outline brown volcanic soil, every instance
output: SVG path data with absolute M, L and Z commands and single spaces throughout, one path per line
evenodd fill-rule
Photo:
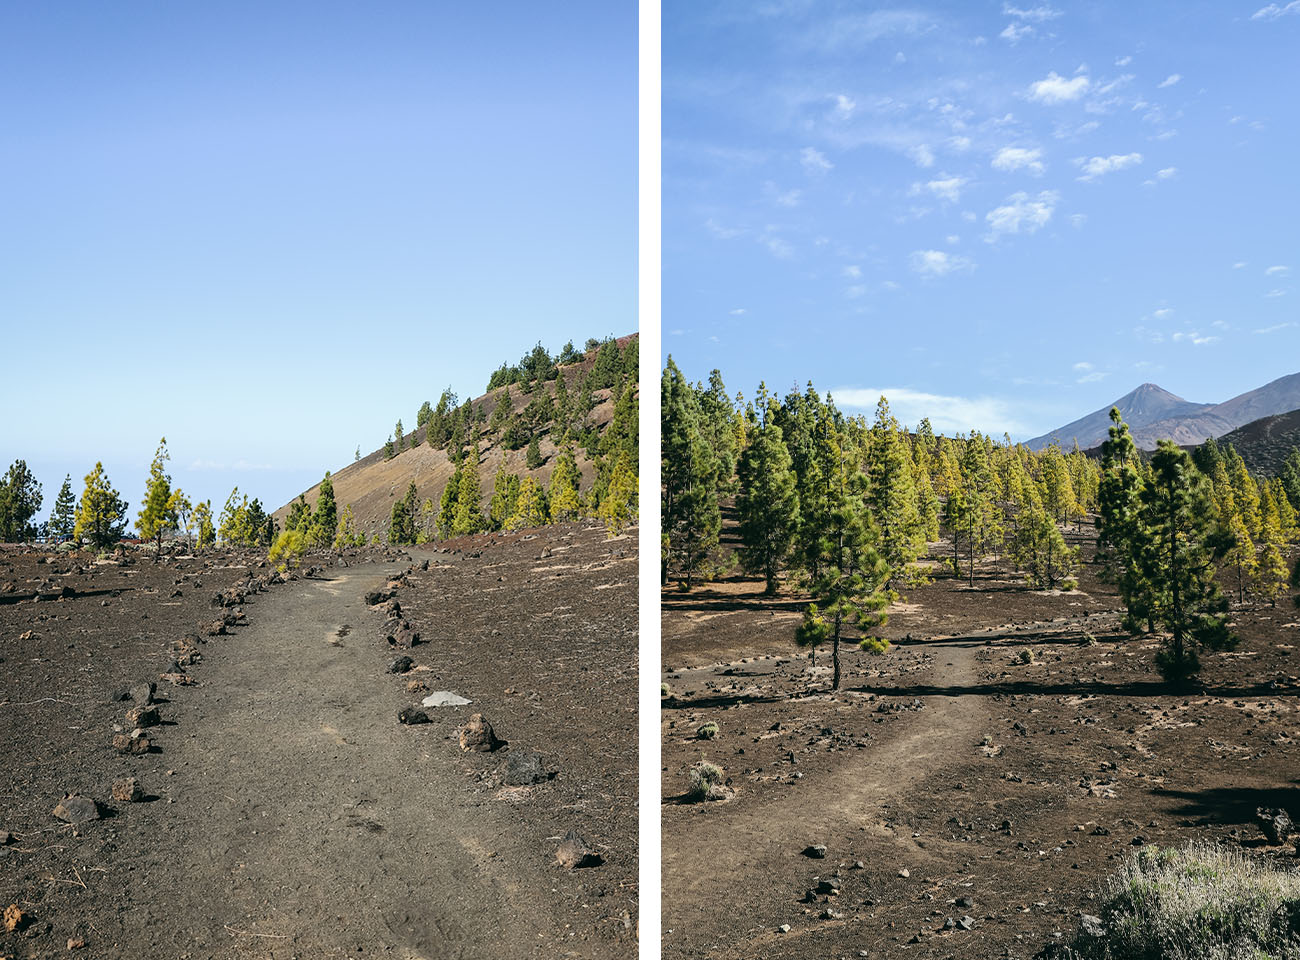
M 30 918 L 18 933 L 0 933 L 0 957 L 62 954 L 69 940 L 85 940 L 84 956 L 262 957 L 329 956 L 458 957 L 627 955 L 635 935 L 635 540 L 606 541 L 598 529 L 574 525 L 473 544 L 470 553 L 420 553 L 399 595 L 404 614 L 429 641 L 409 651 L 419 671 L 402 677 L 387 672 L 394 655 L 380 632 L 383 617 L 361 597 L 413 563 L 355 554 L 318 574 L 248 597 L 248 624 L 199 644 L 193 687 L 159 683 L 158 752 L 119 756 L 109 744 L 130 703 L 109 701 L 116 686 L 159 677 L 169 659 L 168 645 L 214 615 L 210 595 L 246 576 L 240 556 L 100 565 L 7 550 L 0 559 L 0 712 L 0 829 L 14 836 L 0 851 L 0 907 L 16 903 Z M 472 707 L 430 709 L 428 725 L 399 726 L 396 712 L 421 696 L 405 692 L 413 676 L 471 698 Z M 527 788 L 500 788 L 498 771 L 513 751 L 540 751 L 556 779 Z M 491 754 L 463 754 L 456 731 L 473 710 L 484 712 L 510 746 Z M 553 862 L 560 837 L 574 827 L 606 857 L 600 867 L 566 871 Z M 65 791 L 97 800 L 105 817 L 74 829 L 50 815 Z M 136 804 L 111 800 L 110 784 L 128 774 L 137 777 L 146 797 Z M 72 587 L 76 595 L 56 602 L 26 600 L 43 579 Z
M 994 560 L 978 566 L 974 590 L 937 567 L 931 584 L 909 590 L 882 632 L 896 643 L 883 657 L 848 648 L 841 691 L 830 694 L 828 652 L 813 665 L 791 642 L 802 601 L 790 591 L 764 600 L 761 582 L 736 577 L 688 593 L 664 591 L 664 680 L 671 689 L 663 704 L 664 957 L 1031 956 L 1059 935 L 1072 935 L 1081 912 L 1096 912 L 1093 889 L 1135 845 L 1211 838 L 1291 860 L 1292 848 L 1269 848 L 1253 817 L 1258 805 L 1300 810 L 1299 614 L 1290 606 L 1243 608 L 1233 614 L 1242 640 L 1236 651 L 1204 657 L 1203 689 L 1178 695 L 1162 685 L 1153 665 L 1157 644 L 1120 633 L 1118 600 L 1087 565 L 1073 594 L 1032 592 Z M 689 767 L 702 758 L 722 766 L 737 793 L 728 802 L 680 803 Z M 833 877 L 842 884 L 836 896 L 804 897 L 808 890 Z M 694 732 L 708 720 L 721 727 L 715 742 L 697 740 Z M 822 861 L 801 854 L 813 843 L 828 847 Z M 943 929 L 969 915 L 973 930 Z M 1037 651 L 1034 664 L 1017 661 L 1027 646 Z

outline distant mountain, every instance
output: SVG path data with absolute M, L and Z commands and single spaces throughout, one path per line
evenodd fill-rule
M 1251 422 L 1217 438 L 1219 445 L 1230 444 L 1241 455 L 1250 471 L 1270 476 L 1276 475 L 1293 448 L 1300 447 L 1300 408 L 1284 414 L 1265 417 Z
M 1028 442 L 1030 449 L 1043 449 L 1057 439 L 1064 449 L 1071 447 L 1076 440 L 1082 449 L 1096 448 L 1108 437 L 1109 415 L 1112 405 L 1119 408 L 1137 445 L 1143 449 L 1154 449 L 1160 439 L 1170 439 L 1181 445 L 1197 445 L 1211 437 L 1218 438 L 1257 419 L 1285 414 L 1300 408 L 1300 373 L 1282 377 L 1263 386 L 1218 404 L 1191 403 L 1153 384 L 1147 383 L 1111 404 L 1081 419 Z
M 1123 397 L 1073 422 L 1027 442 L 1028 447 L 1035 450 L 1045 449 L 1055 440 L 1067 451 L 1077 442 L 1080 448 L 1087 449 L 1099 446 L 1107 438 L 1110 425 L 1109 414 L 1112 407 L 1118 407 L 1135 438 L 1139 429 L 1174 418 L 1194 416 L 1212 408 L 1213 404 L 1191 402 L 1175 395 L 1152 383 L 1145 383 Z

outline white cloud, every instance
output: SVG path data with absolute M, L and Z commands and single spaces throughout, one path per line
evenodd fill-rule
M 1237 261 L 1231 266 L 1235 270 L 1243 268 L 1248 265 L 1246 261 Z
M 706 221 L 704 225 L 707 230 L 717 238 L 727 240 L 735 238 L 744 235 L 744 229 L 724 227 L 711 218 Z
M 744 308 L 736 308 L 729 311 L 730 316 L 744 316 L 748 311 Z
M 1173 342 L 1188 342 L 1196 346 L 1210 344 L 1218 341 L 1220 338 L 1216 336 L 1207 336 L 1195 331 L 1189 332 L 1177 332 L 1172 335 Z
M 1274 289 L 1263 295 L 1267 298 L 1278 298 L 1286 295 L 1286 291 L 1282 289 Z
M 1252 20 L 1273 20 L 1288 14 L 1300 14 L 1300 0 L 1292 0 L 1283 7 L 1275 3 L 1271 3 L 1255 12 L 1251 17 Z
M 1030 99 L 1047 104 L 1053 104 L 1076 100 L 1083 96 L 1090 87 L 1090 79 L 1085 75 L 1078 75 L 1068 80 L 1054 72 L 1050 72 L 1046 78 L 1031 84 L 1029 94 Z
M 857 278 L 861 277 L 861 270 L 859 266 L 855 265 L 848 265 L 843 268 L 842 273 L 844 277 L 851 278 Z
M 1081 228 L 1087 221 L 1087 214 L 1076 214 L 1071 215 L 1069 219 L 1072 226 L 1077 229 Z
M 1081 361 L 1074 363 L 1072 369 L 1077 372 L 1086 372 L 1092 370 L 1094 366 L 1089 362 Z
M 960 236 L 955 234 L 950 234 L 945 237 L 945 242 L 951 245 L 957 245 L 960 241 Z
M 995 242 L 1002 236 L 1008 234 L 1032 234 L 1048 223 L 1059 200 L 1059 194 L 1054 191 L 1042 191 L 1033 199 L 1025 191 L 1012 194 L 1004 205 L 995 208 L 987 213 L 985 218 L 991 231 L 983 238 L 988 242 Z
M 792 257 L 794 253 L 794 249 L 791 244 L 779 237 L 769 235 L 760 238 L 759 242 L 774 256 L 780 259 L 787 259 Z
M 1163 180 L 1172 178 L 1177 174 L 1178 170 L 1176 167 L 1171 166 L 1171 167 L 1162 168 L 1156 173 L 1157 178 Z
M 1124 67 L 1131 63 L 1133 59 L 1131 55 L 1126 55 L 1116 59 L 1114 64 L 1118 67 Z
M 1134 152 L 1126 155 L 1112 155 L 1105 157 L 1079 158 L 1076 162 L 1082 170 L 1082 175 L 1076 179 L 1083 181 L 1090 181 L 1111 172 L 1121 170 L 1134 165 L 1141 164 L 1143 160 L 1142 154 Z
M 971 145 L 971 138 L 964 136 L 952 136 L 947 142 L 952 149 L 957 152 L 963 152 L 969 149 Z
M 1164 80 L 1160 82 L 1157 86 L 1160 89 L 1168 88 L 1178 83 L 1181 79 L 1181 75 L 1176 73 L 1170 75 Z
M 1002 11 L 1005 15 L 1012 16 L 1024 21 L 1045 22 L 1062 16 L 1062 11 L 1044 4 L 1031 8 L 1024 9 L 1018 8 L 1008 3 L 1004 3 Z
M 1291 269 L 1289 266 L 1283 265 L 1276 265 L 1266 268 L 1264 272 L 1266 276 L 1285 276 L 1289 274 Z
M 940 277 L 955 272 L 971 272 L 974 268 L 974 263 L 966 257 L 937 250 L 918 250 L 911 253 L 911 269 L 922 277 Z
M 1012 22 L 1008 24 L 999 36 L 1014 45 L 1026 37 L 1034 35 L 1036 31 L 1031 25 Z
M 851 98 L 842 94 L 838 94 L 835 98 L 835 106 L 833 110 L 834 115 L 839 119 L 846 120 L 852 116 L 856 109 L 857 103 Z
M 1158 319 L 1166 319 L 1172 316 L 1175 311 L 1171 308 L 1163 307 L 1165 308 L 1160 308 L 1153 311 L 1153 316 Z
M 902 423 L 912 426 L 928 417 L 935 432 L 951 436 L 966 434 L 973 429 L 996 435 L 1004 433 L 1023 435 L 1030 432 L 1014 413 L 1021 408 L 997 398 L 949 396 L 898 387 L 882 389 L 842 387 L 831 391 L 837 405 L 844 409 L 872 411 L 882 395 L 888 399 L 892 412 Z
M 942 201 L 955 203 L 959 201 L 961 188 L 968 182 L 965 178 L 957 176 L 949 177 L 941 175 L 942 179 L 931 180 L 925 184 L 925 188 L 933 195 Z
M 801 199 L 802 191 L 797 188 L 782 192 L 772 181 L 766 181 L 763 188 L 764 196 L 772 202 L 780 206 L 792 208 L 798 205 Z
M 1254 330 L 1255 334 L 1267 335 L 1296 325 L 1294 321 L 1280 323 L 1267 327 Z
M 995 169 L 1010 172 L 1023 168 L 1035 176 L 1041 175 L 1045 170 L 1045 165 L 1041 162 L 1042 151 L 1038 149 L 1031 149 L 1016 147 L 1003 147 L 994 157 L 991 163 Z
M 923 168 L 928 168 L 934 165 L 935 159 L 933 152 L 928 145 L 922 144 L 911 148 L 908 152 L 909 155 L 917 165 Z
M 1093 371 L 1076 378 L 1076 384 L 1084 384 L 1098 382 L 1104 379 L 1109 375 L 1105 372 L 1099 371 Z
M 830 171 L 834 165 L 818 150 L 810 146 L 802 149 L 800 155 L 800 163 L 806 173 L 810 175 L 821 175 Z

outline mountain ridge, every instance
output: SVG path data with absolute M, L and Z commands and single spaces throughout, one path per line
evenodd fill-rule
M 1210 438 L 1218 438 L 1261 418 L 1285 414 L 1300 408 L 1300 373 L 1287 375 L 1218 403 L 1198 403 L 1186 400 L 1152 383 L 1145 383 L 1118 400 L 1063 426 L 1025 442 L 1030 449 L 1040 450 L 1056 441 L 1066 448 L 1077 442 L 1082 449 L 1095 448 L 1108 438 L 1110 408 L 1118 407 L 1138 448 L 1152 450 L 1160 439 L 1169 439 L 1183 446 L 1199 444 Z

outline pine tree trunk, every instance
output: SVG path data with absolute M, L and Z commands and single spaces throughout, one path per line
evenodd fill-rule
M 839 654 L 839 645 L 840 641 L 839 632 L 839 623 L 837 618 L 835 634 L 833 640 L 832 654 L 833 664 L 833 681 L 832 690 L 837 691 L 840 685 L 841 672 Z

